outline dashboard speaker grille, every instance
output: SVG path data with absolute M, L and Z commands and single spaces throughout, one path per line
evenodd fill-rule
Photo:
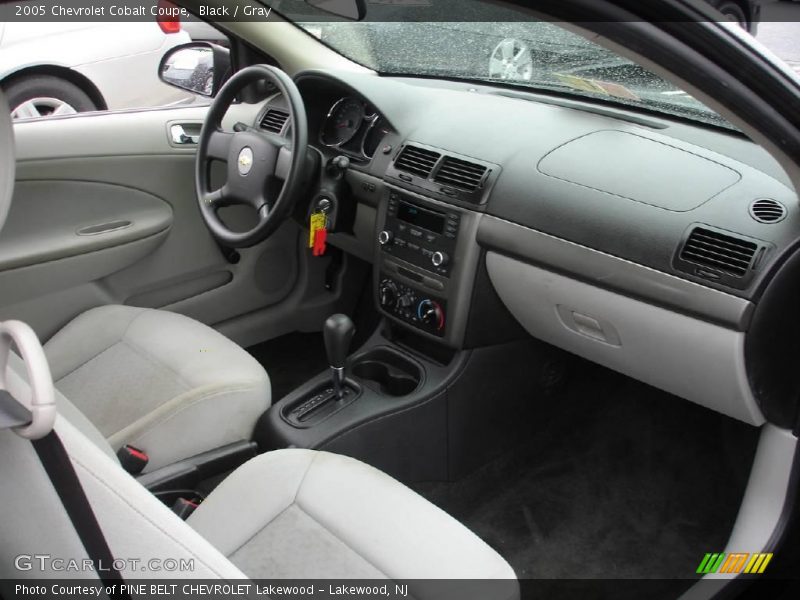
M 288 112 L 277 109 L 269 109 L 265 114 L 261 122 L 261 127 L 266 130 L 275 133 L 281 133 L 290 116 Z
M 424 178 L 428 177 L 441 156 L 440 153 L 411 145 L 406 145 L 397 158 L 394 165 L 397 170 L 405 171 Z
M 473 191 L 477 189 L 482 185 L 484 177 L 488 170 L 485 166 L 463 160 L 450 156 L 446 156 L 434 177 L 434 181 L 441 184 L 448 185 L 469 191 Z
M 758 222 L 769 224 L 780 222 L 787 216 L 787 210 L 785 206 L 779 202 L 771 199 L 759 199 L 752 203 L 749 210 L 751 217 Z
M 756 243 L 707 229 L 698 227 L 694 229 L 685 244 L 681 252 L 680 258 L 685 261 L 711 268 L 738 277 L 746 276 L 758 248 Z

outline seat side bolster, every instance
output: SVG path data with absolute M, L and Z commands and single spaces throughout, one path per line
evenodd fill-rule
M 297 503 L 311 516 L 389 577 L 400 580 L 428 579 L 516 579 L 513 570 L 499 554 L 458 521 L 405 486 L 377 469 L 348 457 L 320 452 L 306 475 L 297 497 Z
M 269 406 L 269 382 L 261 380 L 228 385 L 207 386 L 190 390 L 176 397 L 109 437 L 108 442 L 115 450 L 127 443 L 146 451 L 151 448 L 159 448 L 157 455 L 152 455 L 145 473 L 201 453 L 209 449 L 252 438 L 254 426 L 258 419 Z M 178 447 L 172 441 L 176 439 L 184 440 Z
M 193 559 L 194 569 L 179 576 L 197 578 L 228 578 L 237 579 L 247 577 L 211 545 L 109 458 L 99 453 L 95 447 L 65 419 L 59 428 L 59 434 L 66 447 L 114 556 L 139 558 L 143 561 L 152 558 L 161 559 Z M 150 573 L 128 569 L 121 572 L 125 578 L 170 576 L 175 573 Z
M 307 471 L 314 459 L 316 451 L 299 450 L 279 450 L 260 455 L 242 465 L 224 480 L 193 513 L 187 520 L 188 524 L 226 556 L 230 556 L 293 504 Z

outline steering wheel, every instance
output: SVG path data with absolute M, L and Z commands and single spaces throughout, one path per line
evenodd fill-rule
M 195 174 L 195 186 L 201 213 L 212 234 L 225 245 L 236 248 L 249 247 L 261 242 L 274 232 L 288 216 L 305 181 L 308 141 L 306 112 L 302 98 L 294 82 L 285 72 L 267 65 L 254 65 L 239 71 L 229 79 L 216 96 L 209 109 L 198 140 Z M 291 122 L 291 140 L 251 127 L 243 131 L 227 132 L 222 130 L 222 120 L 238 93 L 247 86 L 262 80 L 272 83 L 287 101 Z M 217 214 L 219 208 L 238 204 L 252 206 L 258 213 L 258 223 L 246 232 L 234 232 L 223 223 Z M 227 162 L 227 182 L 219 189 L 211 190 L 210 177 L 212 159 Z

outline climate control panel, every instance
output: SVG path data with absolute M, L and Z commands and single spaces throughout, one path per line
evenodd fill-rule
M 438 336 L 444 336 L 446 325 L 446 303 L 443 299 L 431 297 L 425 293 L 388 277 L 383 277 L 380 282 L 378 288 L 378 299 L 382 309 L 393 316 L 420 329 Z

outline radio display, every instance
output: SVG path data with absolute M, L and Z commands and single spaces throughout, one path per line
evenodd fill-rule
M 445 215 L 424 209 L 412 204 L 400 201 L 397 214 L 398 219 L 433 232 L 439 234 L 443 234 L 445 223 Z

